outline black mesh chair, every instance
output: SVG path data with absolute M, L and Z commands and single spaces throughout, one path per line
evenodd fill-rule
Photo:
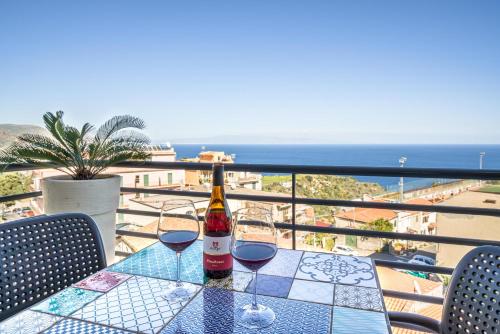
M 392 326 L 405 328 L 424 332 L 444 334 L 491 334 L 500 333 L 500 247 L 488 246 L 483 246 L 474 249 L 465 255 L 454 270 L 444 304 L 441 322 L 415 314 L 398 312 L 389 312 L 389 318 Z
M 0 224 L 0 321 L 22 310 L 96 272 L 106 267 L 106 262 L 104 250 L 98 229 L 94 221 L 88 215 L 71 213 L 54 215 L 40 216 Z

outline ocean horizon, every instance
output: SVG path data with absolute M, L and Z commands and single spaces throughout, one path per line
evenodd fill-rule
M 233 154 L 237 163 L 278 164 L 306 165 L 347 166 L 399 167 L 399 157 L 407 157 L 405 167 L 438 168 L 454 168 L 479 169 L 480 152 L 484 152 L 483 169 L 500 169 L 500 144 L 407 144 L 403 145 L 381 144 L 244 144 L 173 144 L 178 159 L 195 157 L 203 150 L 210 151 L 223 151 L 227 154 Z M 397 186 L 399 178 L 375 177 L 356 177 L 359 181 L 376 182 L 390 190 Z M 437 182 L 445 182 L 447 180 L 406 178 L 405 182 L 407 190 L 428 186 Z

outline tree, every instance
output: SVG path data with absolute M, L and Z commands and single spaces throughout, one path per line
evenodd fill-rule
M 93 179 L 107 168 L 125 160 L 144 160 L 150 156 L 148 150 L 149 138 L 136 130 L 144 130 L 145 124 L 141 119 L 131 116 L 116 116 L 107 121 L 94 132 L 94 126 L 86 122 L 80 130 L 63 122 L 63 112 L 59 111 L 54 114 L 48 111 L 43 117 L 45 126 L 50 135 L 30 134 L 25 134 L 18 137 L 16 142 L 0 155 L 0 161 L 4 163 L 26 163 L 46 167 L 52 167 L 71 176 L 75 180 L 86 180 Z
M 368 230 L 384 232 L 393 232 L 394 226 L 388 220 L 383 218 L 380 218 L 368 223 L 367 225 L 363 226 L 363 229 Z M 385 248 L 389 245 L 389 241 L 386 239 L 382 238 L 382 241 Z
M 29 187 L 31 182 L 31 178 L 23 175 L 19 173 L 6 173 L 1 175 L 0 176 L 0 196 L 5 196 L 23 193 L 29 191 Z M 12 201 L 3 203 L 7 206 L 11 206 L 16 204 Z
M 393 232 L 394 227 L 392 223 L 391 224 L 388 220 L 381 218 L 378 219 L 373 221 L 367 224 L 364 228 L 364 229 L 368 230 L 384 232 Z

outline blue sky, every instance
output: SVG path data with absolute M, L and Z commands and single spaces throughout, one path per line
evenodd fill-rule
M 144 118 L 148 125 L 148 133 L 155 141 L 241 143 L 280 142 L 333 143 L 500 143 L 500 1 L 222 1 L 6 1 L 0 1 L 0 123 L 21 123 L 40 124 L 41 116 L 46 111 L 65 110 L 68 122 L 79 124 L 85 121 L 97 124 L 116 114 L 132 114 Z

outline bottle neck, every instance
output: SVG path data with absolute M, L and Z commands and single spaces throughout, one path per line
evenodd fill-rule
M 213 169 L 213 181 L 212 194 L 211 196 L 212 200 L 217 200 L 224 201 L 224 166 L 221 164 L 214 164 Z
M 224 169 L 223 165 L 219 164 L 221 165 L 214 165 L 213 170 L 213 187 L 224 187 Z
M 222 186 L 216 186 L 214 185 L 212 189 L 211 198 L 223 201 L 225 196 L 224 195 L 224 187 Z

